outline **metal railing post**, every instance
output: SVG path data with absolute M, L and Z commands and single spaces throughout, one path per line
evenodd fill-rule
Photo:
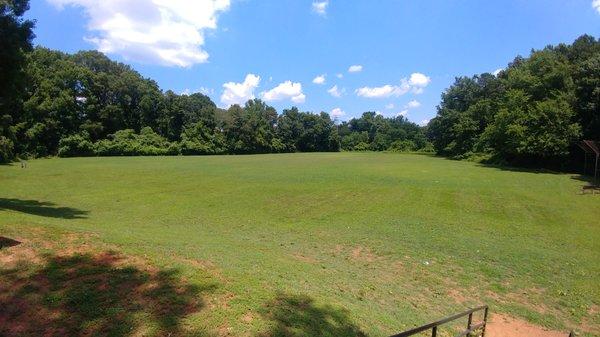
M 483 325 L 481 337 L 485 337 L 486 329 L 487 325 L 488 313 L 489 307 L 486 306 L 484 310 L 484 314 L 483 321 L 484 325 Z
M 473 313 L 471 313 L 468 315 L 467 330 L 468 332 L 471 328 L 472 323 Z M 466 337 L 470 337 L 471 335 L 470 331 L 469 333 L 467 333 Z
M 432 337 L 436 337 L 437 335 L 437 326 L 434 326 L 432 329 Z

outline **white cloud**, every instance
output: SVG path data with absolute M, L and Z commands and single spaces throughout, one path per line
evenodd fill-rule
M 337 75 L 336 73 L 336 77 L 340 79 L 344 78 L 343 77 L 343 74 L 342 73 L 338 73 Z
M 600 0 L 593 0 L 592 5 L 592 7 L 598 11 L 599 14 L 600 12 Z
M 334 85 L 334 86 L 327 90 L 327 92 L 331 95 L 335 97 L 340 97 L 345 93 L 345 89 L 338 89 L 337 85 Z
M 383 98 L 393 96 L 402 96 L 410 91 L 414 94 L 421 94 L 426 86 L 431 82 L 430 78 L 420 73 L 412 73 L 409 79 L 402 78 L 399 85 L 393 85 L 387 84 L 380 87 L 364 87 L 360 88 L 355 91 L 358 96 L 369 98 Z
M 229 9 L 231 0 L 102 0 L 46 0 L 59 8 L 66 6 L 77 6 L 83 9 L 88 19 L 87 28 L 92 34 L 84 39 L 95 45 L 99 51 L 111 54 L 117 54 L 128 60 L 163 65 L 187 67 L 194 64 L 206 62 L 209 56 L 202 47 L 205 41 L 204 37 L 206 29 L 216 29 L 218 14 Z
M 316 84 L 324 84 L 325 82 L 325 77 L 326 77 L 325 73 L 314 78 L 312 82 Z
M 316 1 L 312 3 L 312 10 L 316 13 L 322 16 L 325 16 L 327 13 L 327 9 L 329 2 L 328 0 L 324 1 Z
M 245 78 L 244 82 L 240 83 L 230 82 L 223 84 L 224 90 L 220 98 L 222 103 L 227 107 L 234 104 L 239 104 L 241 105 L 250 100 L 255 98 L 254 91 L 258 86 L 260 82 L 260 77 L 256 75 L 252 74 L 247 74 Z
M 503 68 L 498 68 L 500 69 L 497 69 L 491 73 L 495 76 L 498 76 L 500 72 L 504 70 Z M 599 3 L 600 6 L 600 0 L 597 0 Z
M 405 107 L 409 109 L 412 109 L 417 108 L 421 106 L 421 103 L 415 100 L 413 100 L 409 102 L 408 103 Z
M 197 91 L 205 95 L 210 95 L 214 94 L 214 89 L 211 88 L 201 87 Z
M 431 120 L 427 119 L 423 119 L 425 120 L 420 120 L 422 121 L 418 124 L 421 126 L 426 126 L 429 122 Z
M 340 108 L 335 108 L 331 110 L 330 114 L 334 119 L 339 118 L 345 115 L 345 112 Z
M 431 81 L 430 77 L 427 76 L 421 73 L 412 73 L 410 77 L 408 82 L 411 86 L 419 88 L 423 88 L 427 86 L 430 82 Z
M 394 108 L 396 106 L 392 103 L 390 103 L 386 105 L 385 108 L 389 110 Z
M 192 90 L 188 88 L 184 89 L 181 93 L 183 95 L 191 95 L 195 93 L 201 93 L 205 95 L 210 95 L 214 94 L 214 89 L 211 88 L 201 87 L 200 88 L 196 90 Z
M 404 79 L 400 85 L 396 86 L 390 85 L 386 85 L 379 87 L 363 87 L 356 90 L 356 94 L 359 96 L 369 98 L 383 98 L 393 96 L 400 96 L 406 94 L 410 90 L 410 86 L 406 82 Z
M 403 110 L 398 113 L 395 115 L 398 116 L 407 117 L 408 113 L 408 110 Z
M 357 72 L 361 72 L 363 70 L 363 66 L 361 65 L 351 65 L 348 70 L 348 72 L 353 73 Z
M 275 101 L 289 99 L 295 103 L 304 103 L 306 97 L 302 91 L 302 87 L 301 83 L 293 83 L 289 80 L 279 84 L 279 85 L 274 88 L 268 91 L 262 93 L 262 98 L 267 102 L 271 101 Z

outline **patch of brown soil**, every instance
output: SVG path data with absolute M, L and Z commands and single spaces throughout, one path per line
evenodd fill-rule
M 503 314 L 493 314 L 486 330 L 486 336 L 489 337 L 566 337 L 569 332 L 554 331 L 532 324 L 521 319 L 516 318 Z
M 227 279 L 223 276 L 222 272 L 215 264 L 210 261 L 206 260 L 194 259 L 185 258 L 174 256 L 176 260 L 182 263 L 207 272 L 214 277 L 223 283 L 227 283 Z
M 550 308 L 544 304 L 543 304 L 541 299 L 544 295 L 544 289 L 532 288 L 519 292 L 513 292 L 502 295 L 490 291 L 486 292 L 486 296 L 500 303 L 506 304 L 510 303 L 514 304 L 515 303 L 520 305 L 530 310 L 543 315 L 548 314 L 556 314 L 556 310 Z
M 306 263 L 313 264 L 318 263 L 318 260 L 314 259 L 316 258 L 306 256 L 300 253 L 297 253 L 293 254 L 293 257 L 298 260 Z
M 454 300 L 456 303 L 461 304 L 467 302 L 467 299 L 459 290 L 455 289 L 450 289 L 447 294 L 447 296 Z
M 249 323 L 253 321 L 254 319 L 253 314 L 250 312 L 246 313 L 241 319 L 244 323 Z
M 600 327 L 596 323 L 600 318 L 600 307 L 594 304 L 592 304 L 589 308 L 586 316 L 582 319 L 581 326 L 581 330 L 586 332 L 595 334 L 600 335 Z
M 23 240 L 21 244 L 6 248 L 0 250 L 0 267 L 4 268 L 9 269 L 15 268 L 18 264 L 25 261 L 33 263 L 37 263 L 42 262 L 40 258 L 33 247 L 27 242 Z
M 381 258 L 374 253 L 367 247 L 359 246 L 358 246 L 353 249 L 352 250 L 350 256 L 352 260 L 369 262 L 373 262 Z

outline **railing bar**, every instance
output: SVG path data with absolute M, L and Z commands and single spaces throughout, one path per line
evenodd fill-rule
M 480 323 L 473 325 L 469 329 L 465 330 L 454 337 L 457 337 L 468 336 L 469 334 L 474 332 L 485 326 L 485 322 L 480 322 Z
M 415 328 L 405 332 L 390 336 L 391 337 L 405 337 L 413 335 L 420 332 L 426 331 L 433 328 L 448 322 L 452 321 L 470 314 L 477 311 L 484 310 L 487 312 L 488 307 L 487 305 L 483 305 L 478 307 L 470 309 L 466 311 L 434 322 Z M 488 317 L 485 313 L 483 317 Z

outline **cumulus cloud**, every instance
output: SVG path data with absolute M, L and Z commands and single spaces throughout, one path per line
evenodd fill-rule
M 378 87 L 362 87 L 356 90 L 356 94 L 359 96 L 369 98 L 382 98 L 394 96 L 398 97 L 407 93 L 410 89 L 410 86 L 404 81 L 399 85 L 386 85 Z
M 408 115 L 408 110 L 403 110 L 398 113 L 395 115 L 398 116 L 407 117 Z
M 384 98 L 393 96 L 398 97 L 410 92 L 414 94 L 421 94 L 426 86 L 431 82 L 430 78 L 420 73 L 414 73 L 408 78 L 402 78 L 399 85 L 392 85 L 388 84 L 378 87 L 361 87 L 355 91 L 358 96 L 369 98 Z
M 338 107 L 331 110 L 330 114 L 334 119 L 339 118 L 340 118 L 345 115 L 345 113 L 342 109 Z
M 406 108 L 411 109 L 417 108 L 421 106 L 421 103 L 415 100 L 413 100 L 407 103 Z
M 348 72 L 353 73 L 357 72 L 361 72 L 363 70 L 363 66 L 361 65 L 351 65 L 348 70 Z
M 389 110 L 394 108 L 396 106 L 392 103 L 390 103 L 386 105 L 385 108 Z
M 239 104 L 241 105 L 250 100 L 255 98 L 254 91 L 258 86 L 260 82 L 260 77 L 256 75 L 252 74 L 247 74 L 245 78 L 244 82 L 240 83 L 230 82 L 223 84 L 224 89 L 222 94 L 220 98 L 222 103 L 227 107 L 235 104 Z
M 421 120 L 419 124 L 421 126 L 426 126 L 429 122 L 431 120 L 427 119 L 423 119 L 425 120 Z
M 326 78 L 325 74 L 321 74 L 323 75 L 320 75 L 314 78 L 312 82 L 316 84 L 324 84 L 325 82 L 325 76 Z
M 504 70 L 503 68 L 498 68 L 500 69 L 497 69 L 491 73 L 495 76 L 498 76 L 500 72 Z M 598 0 L 598 1 L 600 5 L 600 0 Z
M 329 2 L 328 0 L 324 1 L 316 1 L 312 3 L 312 10 L 316 13 L 322 16 L 325 16 L 327 13 L 327 9 Z
M 430 77 L 427 76 L 421 73 L 412 73 L 408 81 L 411 86 L 416 87 L 423 88 L 427 86 L 430 82 L 431 81 Z
M 592 5 L 592 7 L 597 10 L 600 15 L 600 0 L 593 0 Z
M 337 85 L 335 85 L 326 91 L 332 96 L 340 98 L 342 95 L 345 91 L 345 89 L 338 89 Z
M 337 75 L 336 73 L 336 77 L 340 79 L 344 78 L 343 77 L 343 74 L 342 73 L 338 73 Z
M 95 45 L 98 50 L 105 53 L 122 55 L 125 59 L 140 62 L 174 66 L 188 67 L 194 64 L 206 62 L 209 56 L 207 52 L 202 48 L 205 41 L 204 36 L 206 29 L 216 29 L 218 14 L 230 8 L 230 0 L 101 0 L 46 0 L 60 9 L 66 6 L 74 6 L 82 8 L 87 16 L 87 28 L 92 34 L 84 39 Z
M 289 99 L 295 103 L 304 103 L 306 97 L 302 91 L 302 87 L 301 83 L 293 83 L 289 80 L 279 84 L 279 85 L 274 88 L 268 91 L 262 93 L 262 97 L 266 102 L 273 101 L 284 100 Z

